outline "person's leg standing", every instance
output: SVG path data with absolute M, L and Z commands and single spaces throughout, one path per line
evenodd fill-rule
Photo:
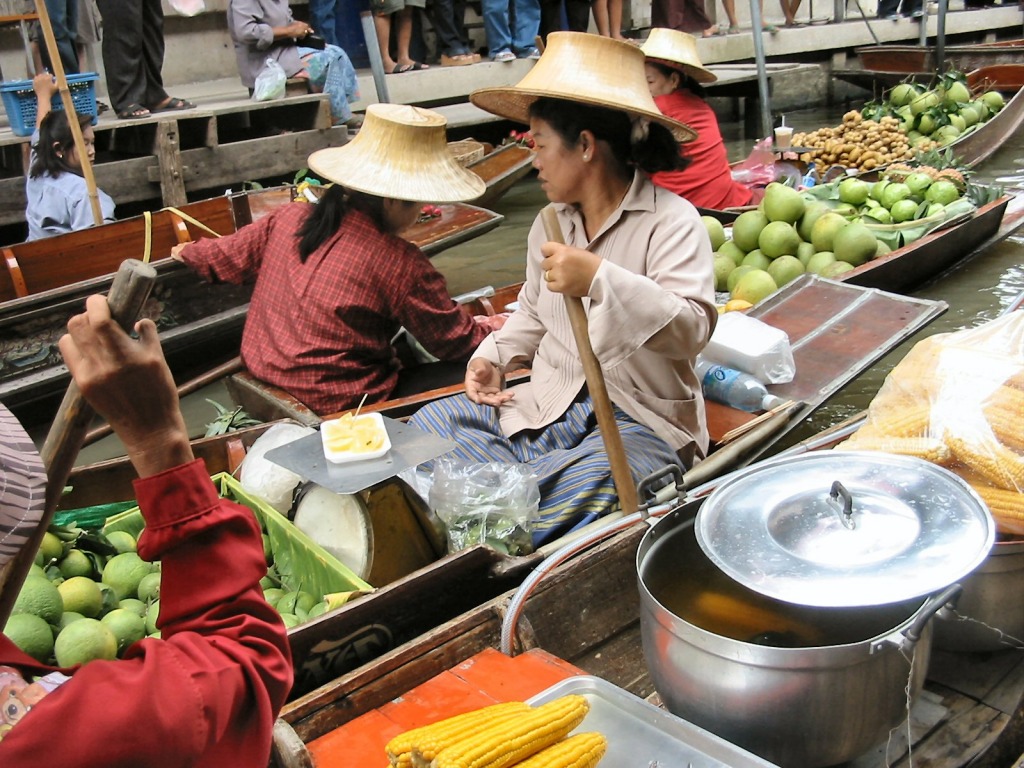
M 75 44 L 77 33 L 77 0 L 46 0 L 46 7 L 50 20 L 58 52 L 66 74 L 78 74 L 80 70 L 79 62 Z M 45 43 L 41 47 L 45 52 Z
M 468 53 L 468 49 L 464 48 L 461 37 L 457 28 L 453 0 L 429 0 L 427 8 L 429 16 L 437 37 L 438 57 L 444 63 L 459 63 L 454 61 L 455 57 L 462 56 Z
M 509 24 L 509 0 L 482 0 L 483 18 L 489 54 L 492 60 L 499 56 L 504 60 L 508 60 L 507 54 L 511 54 L 512 39 Z
M 587 32 L 590 24 L 591 8 L 590 0 L 565 0 L 565 7 L 568 31 Z
M 337 0 L 310 0 L 309 5 L 310 22 L 315 32 L 323 38 L 327 43 L 342 47 L 338 39 L 336 27 L 336 8 Z
M 539 56 L 534 42 L 539 32 L 541 13 L 540 0 L 514 0 L 514 30 L 513 49 L 517 56 L 524 58 L 530 56 L 534 58 Z
M 141 64 L 142 48 L 142 0 L 135 2 L 123 2 L 119 0 L 97 0 L 103 24 L 101 51 L 106 77 L 107 89 L 114 111 L 121 113 L 133 104 L 142 105 L 146 94 Z
M 142 7 L 142 20 L 141 33 L 143 44 L 140 60 L 140 66 L 143 76 L 144 97 L 141 103 L 151 109 L 162 105 L 169 97 L 163 87 L 162 68 L 164 60 L 165 46 L 163 30 L 163 13 L 161 0 L 136 0 Z

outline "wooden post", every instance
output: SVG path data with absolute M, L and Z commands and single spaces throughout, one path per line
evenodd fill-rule
M 72 97 L 68 88 L 66 76 L 56 43 L 45 2 L 35 2 L 50 61 L 53 68 L 62 102 L 67 116 L 77 154 L 81 162 L 83 176 L 86 182 L 95 225 L 104 223 L 91 162 L 87 154 L 81 128 L 77 119 Z
M 164 206 L 180 207 L 188 202 L 185 189 L 184 172 L 180 151 L 178 136 L 179 127 L 177 121 L 166 120 L 160 122 L 157 127 L 156 144 L 162 201 Z
M 47 474 L 47 484 L 43 516 L 23 547 L 0 574 L 0 628 L 5 624 L 55 511 L 89 425 L 94 413 L 79 391 L 77 386 L 72 380 L 40 452 Z M 133 326 L 156 280 L 156 269 L 133 258 L 123 262 L 115 277 L 108 296 L 112 317 L 127 331 Z
M 565 304 L 583 368 L 588 388 L 594 403 L 595 412 L 605 449 L 609 459 L 613 479 L 621 508 L 626 515 L 636 511 L 638 506 L 636 487 L 634 483 L 606 387 L 602 370 L 590 343 L 587 316 L 580 297 L 564 295 Z M 547 239 L 564 245 L 564 237 L 554 208 L 550 204 L 540 212 Z

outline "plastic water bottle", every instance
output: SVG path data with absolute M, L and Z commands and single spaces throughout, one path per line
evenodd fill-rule
M 752 412 L 769 410 L 786 402 L 781 398 L 769 393 L 764 384 L 754 377 L 746 373 L 698 358 L 695 367 L 698 378 L 701 382 L 704 396 L 709 399 L 742 410 Z

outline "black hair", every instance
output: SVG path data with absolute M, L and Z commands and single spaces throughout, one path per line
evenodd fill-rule
M 567 146 L 574 146 L 584 130 L 590 131 L 596 138 L 609 144 L 613 157 L 620 162 L 625 173 L 631 166 L 648 173 L 681 170 L 690 162 L 681 156 L 679 145 L 669 128 L 649 120 L 646 132 L 634 138 L 633 122 L 624 111 L 552 98 L 540 98 L 530 106 L 530 117 L 544 120 L 560 137 Z
M 707 94 L 702 85 L 680 68 L 672 67 L 657 61 L 651 60 L 647 60 L 646 64 L 656 69 L 663 74 L 666 78 L 674 74 L 679 76 L 679 84 L 676 89 L 684 89 L 689 91 L 703 100 L 707 100 Z
M 35 178 L 47 174 L 55 178 L 65 171 L 81 175 L 81 170 L 70 166 L 63 156 L 74 147 L 74 139 L 65 110 L 53 110 L 44 116 L 39 127 L 39 139 L 33 148 L 35 159 L 30 169 L 30 177 Z M 90 124 L 92 119 L 90 115 L 75 113 L 82 130 Z
M 338 184 L 334 184 L 328 187 L 300 228 L 299 254 L 302 263 L 321 245 L 337 232 L 349 210 L 354 209 L 362 212 L 367 215 L 381 232 L 388 232 L 384 211 L 384 198 L 359 192 L 351 191 Z

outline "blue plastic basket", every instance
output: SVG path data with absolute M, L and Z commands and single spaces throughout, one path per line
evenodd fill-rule
M 18 136 L 29 136 L 34 132 L 37 112 L 36 99 L 31 80 L 21 80 L 0 83 L 0 97 L 9 120 L 12 132 Z M 82 73 L 67 76 L 68 89 L 72 97 L 72 102 L 77 113 L 91 115 L 93 126 L 98 122 L 98 112 L 95 91 L 95 84 L 98 79 L 98 73 Z M 63 104 L 59 93 L 54 95 L 50 105 L 53 110 L 63 110 Z

